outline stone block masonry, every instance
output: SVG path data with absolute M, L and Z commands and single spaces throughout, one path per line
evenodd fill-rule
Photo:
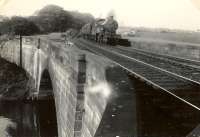
M 107 83 L 105 75 L 105 71 L 108 66 L 114 65 L 108 60 L 90 53 L 86 51 L 82 51 L 76 48 L 75 45 L 69 47 L 62 43 L 58 45 L 54 44 L 53 41 L 45 40 L 42 37 L 40 40 L 40 47 L 38 50 L 38 36 L 34 37 L 23 37 L 22 42 L 22 68 L 25 70 L 29 77 L 32 90 L 30 90 L 30 96 L 33 95 L 36 97 L 39 95 L 39 89 L 41 80 L 41 76 L 44 70 L 49 72 L 50 77 L 52 85 L 56 108 L 57 121 L 58 125 L 58 137 L 93 137 L 101 121 L 102 116 L 106 107 L 108 100 L 107 94 L 101 93 L 95 89 L 93 89 L 96 85 L 100 85 L 103 83 Z M 19 39 L 16 39 L 6 42 L 0 51 L 0 56 L 10 62 L 20 65 L 20 43 Z M 82 56 L 85 60 L 81 60 L 81 55 L 87 55 L 84 57 Z

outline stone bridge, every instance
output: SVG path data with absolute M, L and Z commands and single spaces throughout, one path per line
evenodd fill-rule
M 135 102 L 134 103 L 135 98 L 132 85 L 131 85 L 128 77 L 125 72 L 116 66 L 110 61 L 106 59 L 88 52 L 79 49 L 72 43 L 69 45 L 63 42 L 54 40 L 50 41 L 46 37 L 40 38 L 36 36 L 34 37 L 23 37 L 22 42 L 22 61 L 20 64 L 20 40 L 18 39 L 11 40 L 7 42 L 1 47 L 0 53 L 1 57 L 22 67 L 26 71 L 29 78 L 29 92 L 30 98 L 37 98 L 42 99 L 45 93 L 52 94 L 55 101 L 57 121 L 58 125 L 58 136 L 63 137 L 122 137 L 120 136 L 129 137 L 136 136 L 136 125 L 133 124 L 136 119 Z

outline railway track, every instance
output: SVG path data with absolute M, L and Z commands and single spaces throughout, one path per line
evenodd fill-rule
M 137 50 L 131 49 L 124 49 L 121 47 L 117 47 L 113 50 L 119 53 L 139 60 L 145 62 L 163 69 L 168 71 L 182 76 L 195 81 L 200 82 L 200 62 L 196 61 L 182 60 L 178 58 L 168 56 L 164 56 L 151 53 Z M 197 65 L 197 64 L 199 64 L 198 68 Z M 194 65 L 192 64 L 193 62 L 194 64 Z
M 194 60 L 183 58 L 170 55 L 155 53 L 146 51 L 141 49 L 131 48 L 123 47 L 119 46 L 118 48 L 123 49 L 127 51 L 127 50 L 129 51 L 138 52 L 144 54 L 150 55 L 151 56 L 155 56 L 162 59 L 166 60 L 170 60 L 176 62 L 176 63 L 180 63 L 188 66 L 200 69 L 200 61 L 196 60 Z
M 83 48 L 89 50 L 97 54 L 103 55 L 104 56 L 111 60 L 115 63 L 123 68 L 127 71 L 132 75 L 144 81 L 148 84 L 153 86 L 153 87 L 166 92 L 195 108 L 199 110 L 200 110 L 200 83 L 198 82 L 182 76 L 163 69 L 159 67 L 152 65 L 152 59 L 148 59 L 151 61 L 147 63 L 136 58 L 131 55 L 127 56 L 127 52 L 125 55 L 124 51 L 115 48 L 109 47 L 104 47 L 94 46 L 94 43 L 89 42 L 84 40 L 79 40 L 75 43 L 78 47 Z M 168 67 L 166 63 L 164 67 Z

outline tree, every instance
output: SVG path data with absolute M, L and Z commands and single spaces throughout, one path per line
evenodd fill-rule
M 15 16 L 10 19 L 5 20 L 1 23 L 0 28 L 1 33 L 6 34 L 23 35 L 31 35 L 39 33 L 39 29 L 33 22 L 28 20 L 29 19 L 27 19 L 23 17 Z
M 61 32 L 65 31 L 72 26 L 73 22 L 72 23 L 73 18 L 70 14 L 70 13 L 64 10 L 60 7 L 55 5 L 49 5 L 47 6 L 46 6 L 42 9 L 38 11 L 35 17 L 31 17 L 30 19 L 36 23 L 41 29 L 44 32 L 56 32 L 60 31 Z
M 11 27 L 12 33 L 13 31 L 15 35 L 31 35 L 39 33 L 39 28 L 31 21 L 30 21 L 27 19 L 23 17 L 15 16 L 16 17 L 12 17 L 10 21 L 11 23 Z
M 54 32 L 63 32 L 71 28 L 78 29 L 79 29 L 85 24 L 95 19 L 89 14 L 83 14 L 76 12 L 70 12 L 65 10 L 61 7 L 54 5 L 48 5 L 43 8 L 35 13 L 36 16 L 29 17 L 31 18 L 29 19 L 39 26 L 40 30 L 45 33 Z

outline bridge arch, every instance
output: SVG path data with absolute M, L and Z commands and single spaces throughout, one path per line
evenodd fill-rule
M 54 99 L 53 87 L 52 82 L 49 71 L 46 69 L 45 68 L 41 74 L 41 76 L 39 86 L 38 96 L 39 100 L 43 99 L 47 100 L 45 99 Z
M 47 70 L 49 69 L 44 69 L 42 73 L 41 72 L 41 77 L 39 86 L 38 97 L 38 118 L 39 128 L 40 136 L 46 136 L 51 137 L 58 136 L 58 132 L 57 119 L 56 110 L 55 99 L 53 90 L 53 86 L 49 71 Z

